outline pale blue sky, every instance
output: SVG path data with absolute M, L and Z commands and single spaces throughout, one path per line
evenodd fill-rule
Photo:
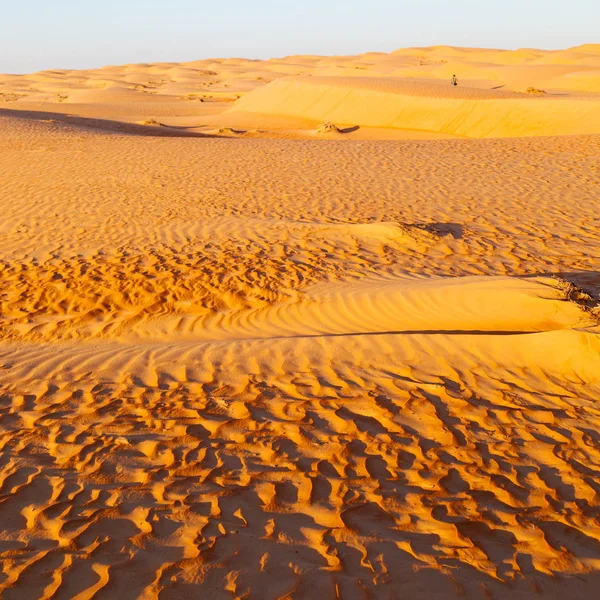
M 511 48 L 526 47 L 561 48 L 584 43 L 600 43 L 600 0 L 189 0 L 4 0 L 0 20 L 0 72 L 20 73 L 47 68 L 89 68 L 129 62 L 176 61 L 215 57 L 267 58 L 299 53 L 332 54 L 353 54 L 366 51 L 390 51 L 399 47 L 441 44 Z

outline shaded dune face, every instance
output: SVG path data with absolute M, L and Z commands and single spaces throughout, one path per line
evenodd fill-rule
M 87 116 L 47 110 L 0 111 L 0 444 L 0 596 L 9 600 L 27 598 L 368 598 L 416 596 L 431 598 L 591 598 L 597 589 L 600 552 L 598 517 L 600 357 L 598 314 L 600 231 L 596 201 L 600 139 L 597 135 L 473 140 L 344 141 L 346 133 L 332 141 L 225 139 L 139 125 L 130 104 L 116 100 L 114 109 L 89 104 Z M 243 60 L 194 66 L 206 70 L 249 68 Z M 166 65 L 133 68 L 156 72 L 155 91 Z M 525 59 L 539 61 L 547 55 L 527 50 Z M 315 59 L 295 57 L 297 64 L 312 65 Z

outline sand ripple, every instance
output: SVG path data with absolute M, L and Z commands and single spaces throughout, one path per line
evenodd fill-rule
M 349 598 L 414 597 L 433 598 L 592 598 L 597 590 L 600 555 L 598 496 L 600 489 L 600 330 L 598 326 L 600 223 L 597 217 L 598 136 L 503 140 L 454 140 L 397 142 L 222 139 L 146 135 L 25 112 L 19 117 L 0 115 L 0 279 L 0 597 L 8 599 Z M 164 87 L 162 65 L 150 81 L 126 75 L 149 94 Z M 48 89 L 65 73 L 47 73 Z

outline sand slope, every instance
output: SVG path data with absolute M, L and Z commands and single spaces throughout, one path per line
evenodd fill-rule
M 333 139 L 253 139 L 233 132 L 212 136 L 197 128 L 138 124 L 158 110 L 168 120 L 193 101 L 126 101 L 75 105 L 11 102 L 19 110 L 0 110 L 0 414 L 0 596 L 5 599 L 366 598 L 591 598 L 597 592 L 600 564 L 598 501 L 600 474 L 600 328 L 598 324 L 600 225 L 597 215 L 599 135 L 491 139 L 380 141 Z M 413 51 L 398 55 L 365 55 L 359 59 L 296 57 L 269 64 L 239 60 L 183 65 L 146 65 L 102 70 L 108 81 L 119 69 L 138 86 L 140 73 L 194 79 L 189 70 L 240 72 L 366 66 L 392 73 Z M 460 90 L 461 102 L 511 102 L 514 97 L 488 98 L 489 92 Z M 431 62 L 468 54 L 464 49 L 427 50 Z M 541 61 L 550 54 L 525 50 L 509 60 Z M 469 55 L 507 62 L 506 54 L 473 50 Z M 58 72 L 42 76 L 59 86 L 72 74 Z M 594 47 L 561 57 L 566 62 L 580 53 L 593 58 Z
M 308 77 L 280 79 L 246 96 L 236 104 L 233 110 L 254 113 L 263 113 L 362 126 L 421 130 L 472 137 L 504 137 L 600 133 L 600 99 L 526 96 L 464 88 L 453 88 L 449 85 L 416 83 L 383 78 Z
M 0 74 L 0 105 L 19 110 L 42 110 L 139 124 L 159 124 L 180 132 L 184 130 L 228 136 L 314 138 L 322 120 L 337 121 L 347 139 L 418 139 L 449 136 L 490 137 L 541 135 L 586 134 L 598 131 L 598 104 L 600 96 L 600 52 L 595 44 L 556 51 L 525 49 L 514 51 L 452 47 L 408 48 L 389 53 L 366 53 L 355 56 L 294 56 L 265 60 L 215 58 L 184 63 L 129 64 L 77 71 L 57 69 L 22 75 Z M 456 90 L 448 86 L 452 75 L 457 74 L 460 84 Z

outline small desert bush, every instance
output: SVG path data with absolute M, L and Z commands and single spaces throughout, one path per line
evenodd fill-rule
M 321 134 L 328 133 L 339 133 L 342 131 L 334 124 L 329 122 L 325 122 L 318 126 L 317 131 L 317 133 Z

